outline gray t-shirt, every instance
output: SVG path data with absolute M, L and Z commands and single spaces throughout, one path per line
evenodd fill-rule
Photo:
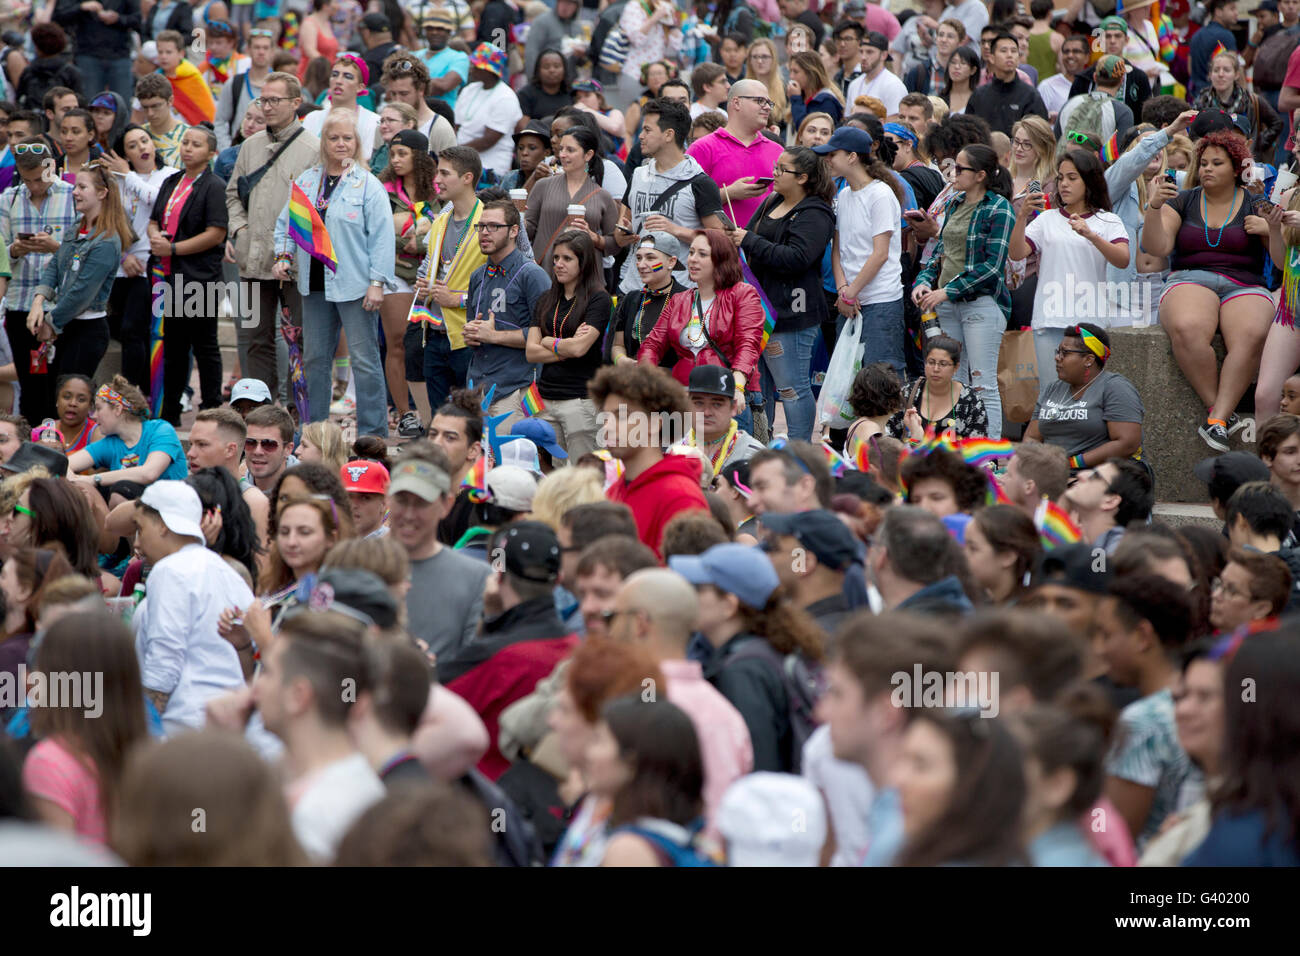
M 1132 383 L 1118 373 L 1102 372 L 1089 386 L 1074 397 L 1079 388 L 1058 380 L 1046 390 L 1035 411 L 1043 441 L 1063 448 L 1069 456 L 1082 454 L 1103 444 L 1110 439 L 1107 422 L 1143 423 L 1144 411 L 1140 396 Z
M 686 156 L 680 163 L 663 172 L 655 172 L 655 162 L 652 158 L 633 171 L 623 202 L 630 209 L 633 232 L 641 233 L 646 217 L 658 213 L 678 225 L 692 229 L 700 228 L 702 217 L 714 215 L 722 209 L 719 186 L 713 180 L 702 178 L 676 190 L 659 209 L 652 208 L 662 195 L 680 181 L 692 181 L 704 171 L 694 158 Z M 625 294 L 641 288 L 642 283 L 636 268 L 635 248 L 631 248 L 620 276 L 619 290 Z M 677 279 L 689 287 L 684 258 L 678 264 Z M 742 229 L 746 223 L 738 223 Z
M 413 636 L 424 640 L 438 659 L 447 660 L 456 655 L 476 634 L 482 616 L 484 586 L 491 567 L 444 546 L 433 557 L 411 561 L 411 587 L 407 595 L 408 629 Z

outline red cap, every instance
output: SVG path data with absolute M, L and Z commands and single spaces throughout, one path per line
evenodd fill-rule
M 345 490 L 351 492 L 373 494 L 386 494 L 390 483 L 389 471 L 381 464 L 371 460 L 359 459 L 347 462 L 340 470 L 340 477 Z

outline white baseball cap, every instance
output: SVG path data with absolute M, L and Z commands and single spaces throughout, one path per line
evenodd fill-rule
M 510 441 L 504 442 L 501 448 L 501 462 L 500 467 L 509 466 L 514 466 L 522 468 L 540 479 L 542 475 L 536 444 L 532 440 L 521 437 L 512 437 Z
M 533 499 L 537 489 L 537 479 L 525 469 L 516 465 L 501 465 L 488 470 L 486 477 L 486 483 L 493 503 L 504 509 L 517 512 L 531 512 Z
M 244 378 L 236 382 L 232 388 L 230 400 L 231 405 L 240 400 L 251 400 L 257 402 L 271 403 L 273 399 L 269 388 L 262 380 L 251 378 Z
M 741 778 L 726 791 L 716 813 L 715 824 L 727 843 L 728 865 L 735 867 L 817 867 L 827 833 L 827 822 L 823 799 L 817 788 L 800 776 L 767 772 L 757 772 Z
M 146 488 L 139 501 L 158 512 L 165 526 L 175 534 L 205 540 L 201 525 L 203 509 L 200 498 L 195 490 L 183 481 L 167 480 L 154 482 Z

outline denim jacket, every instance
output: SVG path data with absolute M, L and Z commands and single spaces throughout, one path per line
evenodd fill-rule
M 66 234 L 57 251 L 43 268 L 35 294 L 42 295 L 48 307 L 46 316 L 57 332 L 62 332 L 69 323 L 85 312 L 105 310 L 122 254 L 120 238 L 116 235 L 80 237 L 75 228 Z
M 395 291 L 395 242 L 389 195 L 381 183 L 358 162 L 349 169 L 335 188 L 323 217 L 337 260 L 337 271 L 325 267 L 325 299 L 331 302 L 344 302 L 362 299 L 371 280 L 382 282 L 386 291 Z M 276 254 L 294 253 L 299 291 L 305 296 L 309 293 L 311 257 L 289 235 L 289 203 L 287 199 L 276 221 L 274 238 Z M 324 168 L 317 164 L 300 174 L 294 181 L 312 201 L 317 196 Z

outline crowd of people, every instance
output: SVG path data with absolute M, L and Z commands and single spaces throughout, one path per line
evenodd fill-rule
M 1300 627 L 1287 614 L 1300 604 L 1300 156 L 1290 112 L 1300 107 L 1300 0 L 1263 0 L 1245 21 L 1233 0 L 1136 0 L 1105 16 L 1086 3 L 920 0 L 915 10 L 860 0 L 678 0 L 208 2 L 35 4 L 0 56 L 0 288 L 5 298 L 0 379 L 0 860 L 132 865 L 1035 866 L 1300 865 Z M 1197 447 L 1195 476 L 1171 476 L 1144 438 L 1146 395 L 1112 364 L 1127 327 L 1158 325 L 1196 402 L 1197 432 L 1158 438 Z M 1214 516 L 1173 527 L 1156 515 L 1163 484 L 1199 480 Z M 1034 370 L 1028 385 L 1004 374 L 1010 347 Z M 234 324 L 237 359 L 223 359 L 221 323 Z

